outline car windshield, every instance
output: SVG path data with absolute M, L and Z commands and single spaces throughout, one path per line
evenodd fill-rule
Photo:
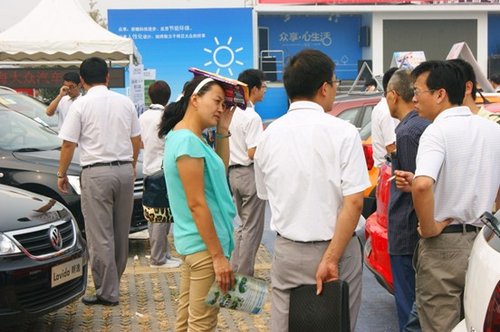
M 46 105 L 32 97 L 25 95 L 21 93 L 10 93 L 6 94 L 0 94 L 0 104 L 8 108 L 19 112 L 33 119 L 54 129 L 56 129 L 58 125 L 58 117 L 56 116 L 49 117 L 45 111 L 47 107 Z
M 56 133 L 44 125 L 33 120 L 14 111 L 2 108 L 0 111 L 0 149 L 10 151 L 25 151 L 23 152 L 33 151 L 50 150 L 57 149 L 61 146 L 61 142 Z

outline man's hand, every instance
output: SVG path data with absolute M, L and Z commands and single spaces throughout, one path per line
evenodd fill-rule
M 418 234 L 419 232 L 420 237 L 425 238 L 429 238 L 437 236 L 441 234 L 444 228 L 448 226 L 453 220 L 454 219 L 447 219 L 441 222 L 435 221 L 434 222 L 433 226 L 432 224 L 432 229 L 426 232 L 427 233 L 422 233 L 421 226 L 420 228 L 420 223 L 418 223 L 417 228 Z
M 395 176 L 395 180 L 396 186 L 400 191 L 405 192 L 411 192 L 411 187 L 414 175 L 413 173 L 405 171 L 397 170 L 394 171 Z
M 323 287 L 323 283 L 330 281 L 337 280 L 339 275 L 338 264 L 334 263 L 333 261 L 323 257 L 319 265 L 316 273 L 317 295 L 321 294 Z
M 59 190 L 64 193 L 68 193 L 68 185 L 69 183 L 67 175 L 66 175 L 62 177 L 58 177 L 57 185 Z
M 62 98 L 62 96 L 66 96 L 67 95 L 69 91 L 69 87 L 63 85 L 60 89 L 59 94 Z

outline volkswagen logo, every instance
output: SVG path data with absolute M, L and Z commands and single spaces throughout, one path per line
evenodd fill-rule
M 52 225 L 49 229 L 49 236 L 50 242 L 53 248 L 57 251 L 61 250 L 63 246 L 63 239 L 61 234 L 57 227 L 53 226 Z

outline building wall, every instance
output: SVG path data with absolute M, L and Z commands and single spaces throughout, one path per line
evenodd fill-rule
M 486 12 L 460 12 L 448 13 L 444 12 L 384 13 L 373 13 L 372 40 L 373 64 L 375 73 L 382 73 L 389 67 L 393 51 L 425 51 L 427 59 L 444 59 L 455 42 L 467 41 L 482 71 L 487 73 L 488 17 Z M 411 47 L 413 49 L 397 49 Z

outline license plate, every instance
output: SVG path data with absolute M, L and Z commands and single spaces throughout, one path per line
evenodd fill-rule
M 55 287 L 76 278 L 80 277 L 83 273 L 83 269 L 82 258 L 79 258 L 72 260 L 62 264 L 52 267 L 51 272 L 51 287 Z

